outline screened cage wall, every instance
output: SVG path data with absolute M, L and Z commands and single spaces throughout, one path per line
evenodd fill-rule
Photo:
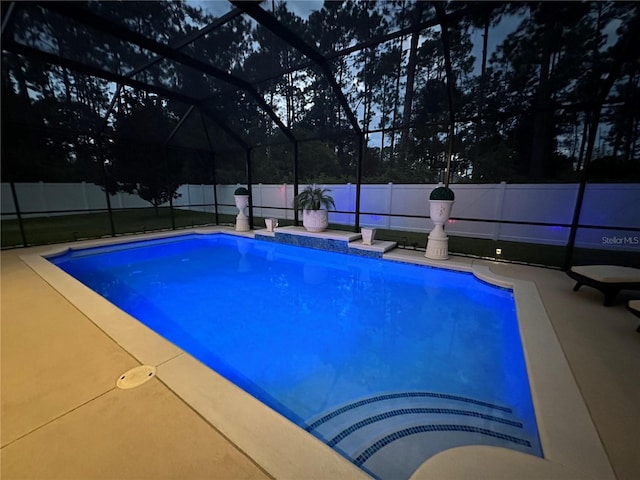
M 275 216 L 292 225 L 300 222 L 291 202 L 301 185 L 317 183 L 332 189 L 338 202 L 329 217 L 333 228 L 378 227 L 380 238 L 396 239 L 401 247 L 423 249 L 429 229 L 428 193 L 439 181 L 453 188 L 457 198 L 448 230 L 452 252 L 493 258 L 499 245 L 505 259 L 561 266 L 603 260 L 640 264 L 640 60 L 640 6 L 635 2 L 428 2 L 406 1 L 136 2 L 2 2 L 2 248 L 234 222 L 233 190 L 241 184 L 251 191 L 251 224 L 258 229 L 263 217 Z

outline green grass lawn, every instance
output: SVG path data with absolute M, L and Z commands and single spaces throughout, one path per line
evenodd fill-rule
M 23 219 L 25 235 L 29 245 L 37 245 L 59 243 L 84 239 L 99 238 L 112 235 L 108 211 L 85 214 L 30 218 Z M 114 228 L 117 235 L 132 233 L 165 230 L 172 228 L 170 208 L 142 208 L 113 211 L 113 218 Z M 173 209 L 175 228 L 186 228 L 215 224 L 215 214 Z M 17 220 L 2 220 L 1 225 L 1 243 L 3 248 L 23 245 Z M 234 218 L 230 215 L 220 215 L 220 222 L 232 222 Z

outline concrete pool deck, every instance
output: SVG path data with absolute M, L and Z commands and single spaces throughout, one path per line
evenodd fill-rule
M 66 247 L 59 245 L 2 252 L 2 440 L 1 475 L 3 479 L 29 478 L 368 478 L 365 474 L 320 442 L 212 373 L 196 361 L 105 302 L 95 298 L 45 261 L 39 276 L 20 257 L 37 267 L 39 254 Z M 550 461 L 485 447 L 464 447 L 437 454 L 417 471 L 415 478 L 470 478 L 509 478 L 561 478 L 613 478 L 609 462 L 618 480 L 637 478 L 640 470 L 637 446 L 640 418 L 637 408 L 640 398 L 640 336 L 635 331 L 637 319 L 620 304 L 604 308 L 597 290 L 572 291 L 573 281 L 560 271 L 454 257 L 442 265 L 464 269 L 475 267 L 485 275 L 523 280 L 524 289 L 533 287 L 540 294 L 541 304 L 524 308 L 541 309 L 550 320 L 562 350 L 529 352 L 547 373 L 535 378 L 533 395 L 544 395 L 545 383 L 558 374 L 557 355 L 564 356 L 585 402 L 572 405 L 576 391 L 555 392 L 557 404 L 544 405 L 547 426 L 559 445 L 552 445 Z M 115 382 L 122 372 L 142 363 L 158 366 L 158 377 L 132 390 L 117 390 Z M 420 251 L 393 250 L 388 257 L 428 264 Z M 554 416 L 554 410 L 565 413 L 568 406 L 575 416 L 590 415 L 585 425 L 573 431 L 572 419 Z M 534 324 L 527 326 L 535 338 L 538 333 Z M 118 241 L 130 241 L 137 237 L 123 237 Z M 79 297 L 69 301 L 75 289 Z M 83 312 L 91 310 L 91 321 Z M 106 331 L 116 325 L 117 332 Z M 582 465 L 570 465 L 578 459 Z M 605 448 L 601 451 L 598 436 Z

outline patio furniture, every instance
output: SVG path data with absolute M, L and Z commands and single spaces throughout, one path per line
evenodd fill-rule
M 636 316 L 640 318 L 640 300 L 630 300 L 627 305 L 628 310 Z M 640 324 L 636 330 L 636 331 L 640 333 Z
M 640 290 L 640 269 L 635 268 L 611 265 L 585 265 L 581 266 L 574 266 L 567 272 L 568 276 L 576 280 L 577 282 L 572 291 L 577 291 L 583 285 L 590 286 L 599 290 L 604 293 L 604 306 L 612 306 L 616 296 L 620 290 Z

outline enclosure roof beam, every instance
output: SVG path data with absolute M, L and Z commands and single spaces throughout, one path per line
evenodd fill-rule
M 198 99 L 162 87 L 156 86 L 106 70 L 88 65 L 85 63 L 59 56 L 59 55 L 47 52 L 10 40 L 5 40 L 2 44 L 2 50 L 9 51 L 23 56 L 66 68 L 86 75 L 98 77 L 111 82 L 118 83 L 134 88 L 147 91 L 168 98 L 177 100 L 189 104 L 200 104 Z
M 173 48 L 179 49 L 191 43 L 205 35 L 216 28 L 228 22 L 242 13 L 239 9 L 236 8 L 218 19 L 214 22 L 203 28 L 188 35 L 180 41 L 172 45 Z M 125 74 L 125 76 L 130 78 L 139 73 L 149 68 L 159 62 L 164 58 L 160 56 L 156 56 L 156 58 L 147 61 L 135 68 Z M 109 117 L 114 107 L 121 90 L 121 85 L 118 83 L 118 87 L 113 97 L 108 109 L 103 123 L 99 133 L 101 134 L 107 126 Z
M 192 43 L 198 39 L 242 14 L 242 12 L 236 8 L 229 12 L 212 23 L 200 29 L 185 37 L 185 38 L 170 47 L 174 49 L 180 49 Z M 162 60 L 164 57 L 158 55 L 157 57 L 148 61 L 124 75 L 128 76 L 132 76 L 149 68 Z
M 231 138 L 242 147 L 245 152 L 249 150 L 251 147 L 243 138 L 234 131 L 228 127 L 228 125 L 219 118 L 216 113 L 202 105 L 199 105 L 200 111 L 208 117 Z
M 40 2 L 41 6 L 90 27 L 153 52 L 163 57 L 177 62 L 232 85 L 250 94 L 261 108 L 276 124 L 291 141 L 295 141 L 293 134 L 279 118 L 275 112 L 251 84 L 220 69 L 196 59 L 177 50 L 108 20 L 85 9 L 66 2 Z
M 130 78 L 73 60 L 64 58 L 57 55 L 39 50 L 16 42 L 12 40 L 8 40 L 2 42 L 2 49 L 8 51 L 31 58 L 58 66 L 87 75 L 99 78 L 149 92 L 167 98 L 176 100 L 189 105 L 194 105 L 199 107 L 224 131 L 246 150 L 249 146 L 239 135 L 218 119 L 215 113 L 209 109 L 201 105 L 201 101 L 195 98 Z
M 40 2 L 39 5 L 48 10 L 52 11 L 96 30 L 138 46 L 161 56 L 178 62 L 242 89 L 250 85 L 238 78 L 222 70 L 200 61 L 169 46 L 158 42 L 98 15 L 82 7 L 77 6 L 70 2 Z
M 259 6 L 260 2 L 231 0 L 234 5 L 241 9 L 264 27 L 283 40 L 307 57 L 320 67 L 344 110 L 352 126 L 359 136 L 362 132 L 355 116 L 341 88 L 337 82 L 324 56 L 294 32 L 280 22 L 272 15 L 267 12 Z
M 104 131 L 108 125 L 108 121 L 111 114 L 121 93 L 123 84 L 118 83 L 116 90 L 113 95 L 110 103 L 104 116 L 103 120 L 99 129 L 97 133 L 101 135 Z
M 3 36 L 6 28 L 12 16 L 16 6 L 16 1 L 11 1 L 6 9 L 4 13 L 3 11 L 2 17 L 0 34 Z
M 184 123 L 189 117 L 195 108 L 195 105 L 190 105 L 188 109 L 185 114 L 181 117 L 179 121 L 174 128 L 165 141 L 165 145 L 168 145 Z

